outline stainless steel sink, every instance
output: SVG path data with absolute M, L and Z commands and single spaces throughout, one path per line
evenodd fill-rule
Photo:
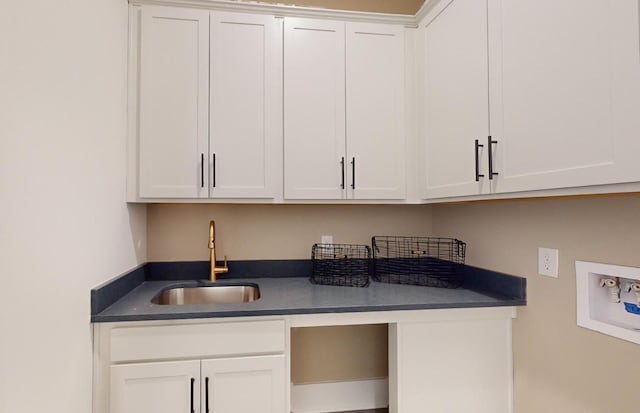
M 225 304 L 251 302 L 260 298 L 259 286 L 255 285 L 218 285 L 187 287 L 172 288 L 163 291 L 152 299 L 152 303 L 162 305 L 208 304 Z

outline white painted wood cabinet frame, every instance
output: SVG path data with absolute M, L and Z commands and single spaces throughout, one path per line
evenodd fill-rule
M 428 0 L 415 17 L 218 0 L 131 0 L 129 62 L 138 62 L 145 52 L 138 49 L 141 8 L 184 9 L 184 22 L 162 30 L 182 32 L 184 42 L 189 43 L 194 33 L 185 27 L 201 18 L 186 16 L 203 13 L 271 15 L 281 23 L 284 18 L 339 22 L 348 26 L 379 24 L 404 26 L 405 48 L 404 126 L 406 143 L 405 160 L 406 197 L 402 199 L 401 188 L 382 182 L 373 172 L 374 183 L 356 178 L 362 185 L 362 197 L 355 191 L 339 190 L 329 194 L 295 193 L 285 199 L 284 164 L 282 141 L 282 92 L 268 106 L 264 119 L 279 118 L 276 127 L 269 129 L 279 142 L 272 146 L 265 140 L 265 159 L 273 163 L 255 161 L 262 144 L 255 145 L 246 158 L 254 160 L 246 171 L 236 168 L 243 154 L 229 150 L 232 146 L 221 144 L 219 153 L 232 162 L 212 159 L 214 151 L 206 149 L 207 172 L 202 179 L 198 165 L 187 166 L 171 183 L 162 177 L 179 163 L 148 177 L 139 175 L 170 152 L 183 159 L 200 156 L 204 152 L 201 133 L 208 108 L 193 87 L 182 88 L 171 103 L 180 109 L 190 105 L 198 115 L 183 123 L 170 122 L 181 112 L 170 105 L 158 112 L 138 107 L 138 100 L 153 83 L 153 77 L 142 76 L 136 63 L 129 66 L 128 197 L 129 202 L 224 202 L 324 204 L 339 203 L 433 203 L 471 200 L 614 193 L 640 191 L 640 167 L 633 155 L 639 151 L 640 118 L 636 109 L 640 104 L 640 8 L 638 0 L 603 2 L 565 1 L 560 8 L 554 0 L 513 2 L 501 0 Z M 186 136 L 188 145 L 146 153 L 147 140 L 138 133 L 166 135 L 172 128 Z M 210 114 L 222 134 L 235 134 L 237 112 L 231 104 L 227 109 L 233 113 Z M 205 61 L 191 55 L 180 65 L 168 65 L 163 68 L 191 72 Z M 480 181 L 474 181 L 474 144 L 476 137 L 481 145 L 478 150 Z M 211 186 L 215 169 L 217 178 L 234 177 L 214 190 Z M 262 189 L 256 180 L 262 167 L 270 171 Z M 347 136 L 345 186 L 349 187 L 350 160 Z M 332 186 L 341 179 L 339 165 L 333 165 Z M 356 160 L 356 165 L 378 173 L 374 161 L 369 164 Z M 177 42 L 166 49 L 177 54 L 186 53 Z M 453 41 L 456 50 L 475 53 L 447 54 Z M 489 180 L 489 151 L 492 159 L 494 179 Z M 198 76 L 197 84 L 216 81 L 204 76 Z M 394 169 L 390 158 L 384 158 L 384 169 Z M 250 112 L 256 120 L 261 112 L 256 105 Z M 143 198 L 137 191 L 140 185 L 148 189 Z M 545 32 L 538 31 L 538 21 L 545 21 Z M 172 89 L 158 81 L 160 92 Z M 148 120 L 162 119 L 172 127 Z M 350 128 L 348 114 L 342 130 Z M 199 177 L 205 188 L 195 188 Z M 223 89 L 219 99 L 229 100 Z M 239 74 L 223 68 L 217 72 Z M 254 128 L 247 136 L 256 136 Z M 200 47 L 210 40 L 203 38 Z
M 111 323 L 94 325 L 94 413 L 129 413 L 142 411 L 200 413 L 208 406 L 221 413 L 252 413 L 259 404 L 265 413 L 283 413 L 288 402 L 288 351 L 289 331 L 283 318 L 255 317 L 230 320 L 193 320 Z M 249 390 L 252 394 L 252 398 L 246 398 Z
M 284 194 L 285 200 L 405 200 L 406 194 L 405 71 L 405 28 L 398 25 L 333 21 L 315 19 L 285 18 L 284 33 Z
M 129 152 L 128 197 L 130 201 L 162 199 L 180 200 L 251 199 L 273 202 L 273 198 L 281 198 L 280 179 L 282 168 L 282 20 L 272 15 L 225 12 L 199 9 L 145 5 L 141 7 L 130 6 L 129 99 Z
M 640 152 L 640 120 L 637 109 L 640 105 L 640 66 L 639 3 L 635 0 L 612 2 L 569 0 L 559 3 L 552 0 L 509 1 L 505 0 L 444 0 L 436 2 L 421 24 L 420 48 L 423 64 L 423 101 L 421 105 L 426 117 L 423 133 L 426 140 L 424 198 L 496 194 L 507 197 L 580 193 L 614 192 L 624 187 L 597 187 L 604 185 L 628 183 L 629 190 L 637 189 L 640 178 L 640 165 L 633 154 Z M 475 169 L 474 164 L 474 139 L 479 139 L 480 147 L 475 147 Z
M 183 408 L 188 398 L 188 380 L 193 377 L 198 399 L 205 392 L 200 373 L 209 367 L 230 374 L 236 365 L 240 379 L 225 383 L 234 389 L 221 403 L 231 403 L 237 389 L 242 388 L 243 378 L 270 388 L 274 385 L 278 390 L 270 396 L 276 399 L 274 413 L 291 412 L 290 367 L 290 328 L 366 324 L 387 324 L 389 328 L 389 405 L 391 413 L 411 413 L 425 411 L 455 413 L 512 413 L 512 366 L 511 323 L 516 314 L 516 307 L 483 308 L 339 313 L 211 319 L 98 323 L 93 325 L 94 353 L 94 398 L 93 413 L 129 413 L 121 407 L 122 383 L 125 377 L 142 378 L 141 397 L 129 394 L 130 403 L 142 403 L 155 386 L 159 376 L 168 378 L 163 385 L 167 390 L 174 389 L 175 397 L 168 397 L 164 404 Z M 255 389 L 267 400 L 266 390 Z

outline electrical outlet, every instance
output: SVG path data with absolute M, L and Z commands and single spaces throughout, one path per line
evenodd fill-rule
M 558 278 L 558 271 L 559 251 L 556 249 L 542 248 L 538 248 L 538 273 L 541 275 Z
M 322 235 L 321 238 L 321 243 L 324 244 L 333 244 L 333 236 L 331 235 Z

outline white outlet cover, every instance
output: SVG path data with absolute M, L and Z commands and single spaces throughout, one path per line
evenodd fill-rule
M 333 236 L 331 235 L 322 235 L 321 238 L 321 243 L 324 244 L 333 244 Z
M 538 272 L 540 275 L 558 278 L 558 271 L 559 251 L 556 249 L 542 248 L 538 248 Z

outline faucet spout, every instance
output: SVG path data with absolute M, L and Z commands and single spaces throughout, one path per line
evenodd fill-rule
M 222 273 L 228 273 L 227 258 L 225 255 L 224 259 L 224 264 L 221 268 L 216 266 L 215 238 L 215 221 L 211 220 L 209 224 L 209 232 L 208 247 L 210 250 L 210 270 L 209 281 L 215 282 L 217 278 L 217 274 Z
M 209 233 L 208 248 L 210 249 L 214 249 L 215 247 L 215 243 L 214 245 L 215 239 L 215 221 L 211 220 L 209 224 Z

